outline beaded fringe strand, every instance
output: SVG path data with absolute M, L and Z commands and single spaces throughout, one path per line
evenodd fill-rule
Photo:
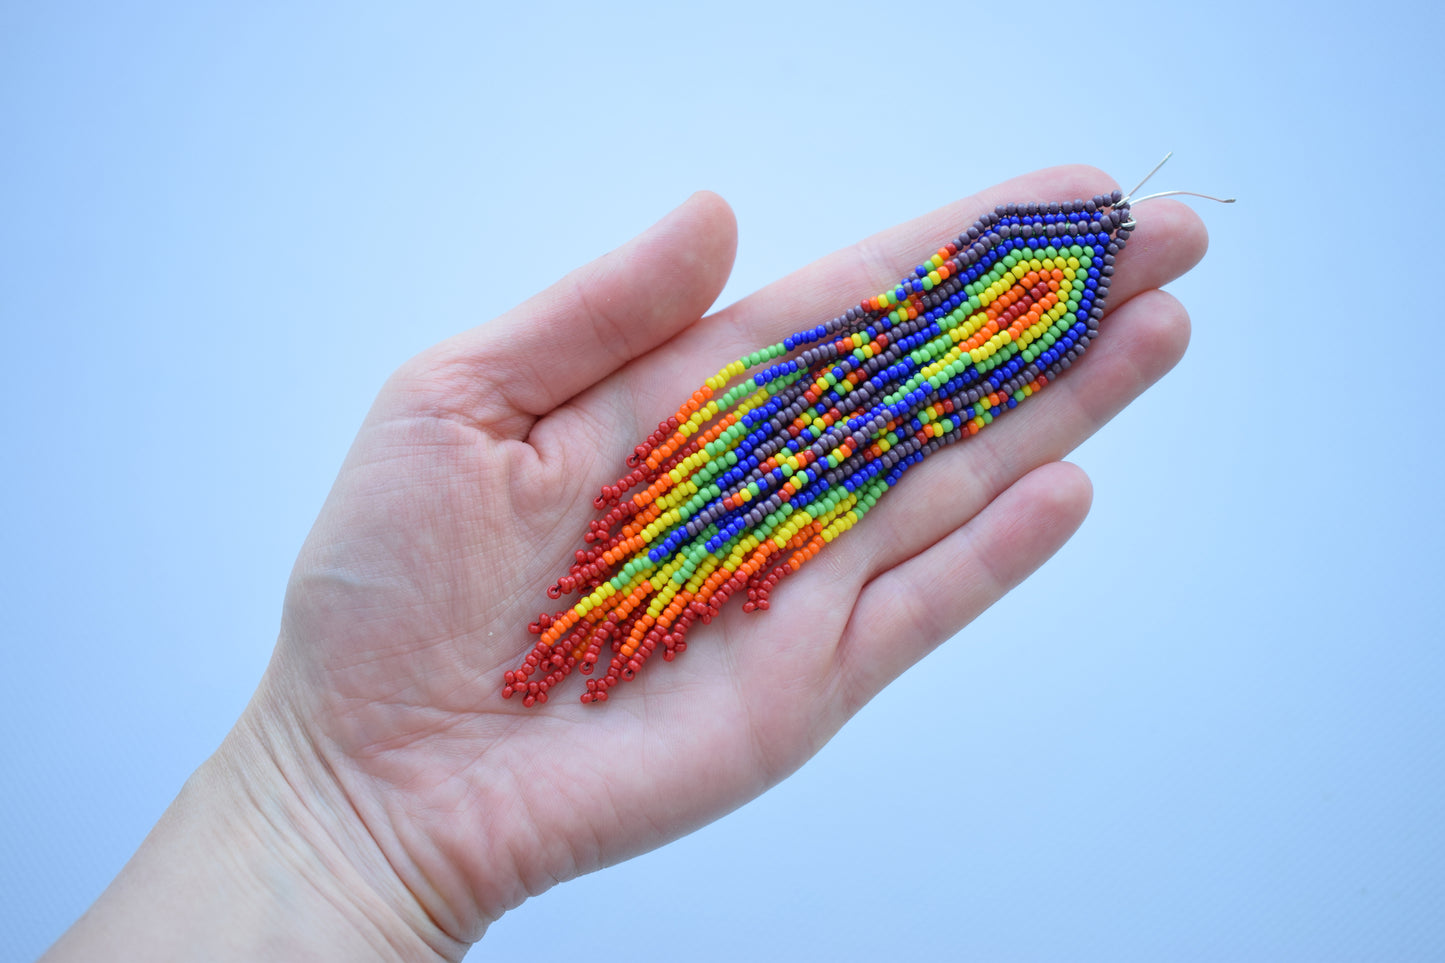
M 1114 264 L 1134 225 L 1125 195 L 1118 191 L 1085 201 L 1001 205 L 891 288 L 826 321 L 733 362 L 714 375 L 627 457 L 628 472 L 593 501 L 598 510 L 568 571 L 547 591 L 550 598 L 580 593 L 571 608 L 540 616 L 528 629 L 540 637 L 520 667 L 505 673 L 502 694 L 532 706 L 575 669 L 589 677 L 606 654 L 606 671 L 587 681 L 582 703 L 606 701 L 611 687 L 634 678 L 658 648 L 667 662 L 685 650 L 690 626 L 711 621 L 731 597 L 744 592 L 743 611 L 767 610 L 774 587 L 860 520 L 912 466 L 946 445 L 971 436 L 1042 389 L 1083 354 L 1101 319 Z

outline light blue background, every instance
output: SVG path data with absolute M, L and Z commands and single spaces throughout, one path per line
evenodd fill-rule
M 808 4 L 543 5 L 531 12 L 463 4 L 211 5 L 43 3 L 0 5 L 0 279 L 3 553 L 0 563 L 0 959 L 33 958 L 94 899 L 243 707 L 269 656 L 288 568 L 372 397 L 389 371 L 417 350 L 501 311 L 636 233 L 700 187 L 730 199 L 742 231 L 728 302 L 838 246 L 1020 172 L 1072 160 L 1098 164 L 1129 186 L 1171 148 L 1178 154 L 1152 185 L 1238 194 L 1234 207 L 1204 206 L 1212 253 L 1172 290 L 1191 308 L 1195 341 L 1179 369 L 1075 455 L 1096 482 L 1094 511 L 1078 537 L 1036 577 L 878 698 L 797 776 L 737 813 L 659 852 L 556 889 L 500 921 L 473 956 L 622 959 L 1337 960 L 1445 958 L 1445 658 L 1442 642 L 1439 199 L 1443 17 L 1435 4 L 950 5 Z

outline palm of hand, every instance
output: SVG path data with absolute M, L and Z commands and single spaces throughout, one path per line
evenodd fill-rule
M 545 520 L 582 518 L 594 492 L 589 473 L 552 469 L 529 448 L 444 417 L 426 415 L 376 428 L 375 450 L 387 452 L 382 461 L 349 465 L 350 482 L 374 491 L 346 524 L 348 542 L 326 548 L 348 558 L 295 575 L 287 606 L 286 636 L 322 641 L 307 664 L 317 742 L 335 753 L 334 767 L 352 797 L 378 800 L 377 818 L 431 841 L 439 858 L 493 917 L 531 892 L 662 844 L 754 796 L 798 766 L 839 722 L 828 698 L 832 650 L 848 617 L 815 585 L 786 618 L 757 618 L 730 607 L 672 667 L 660 663 L 618 692 L 604 709 L 574 702 L 580 685 L 564 686 L 544 710 L 500 698 L 500 679 L 534 640 L 522 629 L 547 602 L 543 593 L 577 545 L 577 528 Z M 395 489 L 390 478 L 433 478 L 434 484 Z
M 531 893 L 674 839 L 748 800 L 798 767 L 875 691 L 1049 557 L 1081 521 L 1089 499 L 1086 479 L 1055 461 L 1171 365 L 1183 348 L 1183 310 L 1157 291 L 1115 310 L 1119 338 L 1094 350 L 1105 357 L 1056 389 L 1010 419 L 1035 421 L 920 467 L 912 502 L 882 503 L 868 522 L 779 587 L 771 614 L 745 616 L 735 604 L 710 626 L 695 626 L 687 653 L 674 664 L 650 666 L 603 706 L 581 706 L 575 681 L 534 710 L 500 698 L 500 679 L 533 641 L 522 629 L 549 603 L 541 591 L 567 567 L 599 486 L 621 474 L 621 458 L 674 404 L 720 365 L 894 279 L 919 255 L 998 200 L 970 201 L 813 266 L 780 295 L 765 291 L 709 320 L 695 322 L 721 289 L 731 260 L 732 220 L 718 200 L 701 197 L 644 237 L 495 323 L 427 352 L 398 372 L 371 413 L 297 564 L 288 595 L 273 687 L 402 881 L 444 930 L 464 940 Z M 1155 257 L 1141 261 L 1130 293 L 1144 292 L 1184 270 L 1203 253 L 1202 233 L 1190 216 L 1161 206 Z M 1091 194 L 1102 187 L 1097 174 L 1073 169 L 998 189 L 1005 198 Z

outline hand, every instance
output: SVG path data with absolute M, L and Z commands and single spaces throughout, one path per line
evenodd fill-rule
M 686 653 L 670 665 L 657 660 L 600 706 L 580 705 L 581 680 L 567 679 L 544 707 L 501 698 L 502 677 L 531 647 L 525 625 L 556 604 L 544 595 L 579 546 L 599 487 L 618 478 L 630 449 L 721 365 L 879 291 L 999 202 L 1087 197 L 1115 186 L 1091 169 L 1061 168 L 1022 177 L 839 252 L 701 321 L 726 281 L 736 244 L 732 213 L 718 197 L 699 193 L 647 232 L 500 318 L 431 349 L 403 366 L 382 390 L 299 557 L 287 594 L 279 646 L 258 695 L 212 766 L 255 799 L 298 872 L 315 849 L 377 926 L 392 949 L 458 956 L 504 911 L 559 882 L 661 845 L 737 807 L 794 771 L 883 686 L 1003 595 L 1059 548 L 1085 517 L 1091 488 L 1082 471 L 1059 460 L 1178 361 L 1188 337 L 1182 306 L 1157 288 L 1197 263 L 1207 243 L 1198 218 L 1174 202 L 1150 202 L 1118 266 L 1107 318 L 1085 361 L 996 426 L 923 462 L 861 524 L 776 589 L 771 612 L 745 615 L 735 602 L 709 626 L 694 626 Z

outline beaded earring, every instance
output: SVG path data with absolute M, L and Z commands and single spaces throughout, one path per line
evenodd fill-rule
M 1080 358 L 1098 331 L 1117 257 L 1135 225 L 1129 197 L 1118 190 L 1086 200 L 1000 205 L 888 289 L 828 320 L 734 361 L 710 378 L 626 458 L 628 472 L 593 501 L 598 511 L 570 568 L 546 593 L 553 599 L 578 591 L 582 598 L 566 610 L 540 616 L 528 629 L 540 637 L 519 668 L 504 673 L 503 697 L 521 696 L 527 707 L 539 702 L 574 669 L 589 677 L 606 655 L 605 672 L 587 680 L 582 703 L 607 701 L 610 688 L 633 678 L 659 649 L 667 662 L 686 650 L 690 626 L 711 621 L 731 597 L 744 593 L 743 611 L 767 610 L 773 588 L 858 522 L 912 467 L 945 445 L 970 437 L 1038 392 Z

